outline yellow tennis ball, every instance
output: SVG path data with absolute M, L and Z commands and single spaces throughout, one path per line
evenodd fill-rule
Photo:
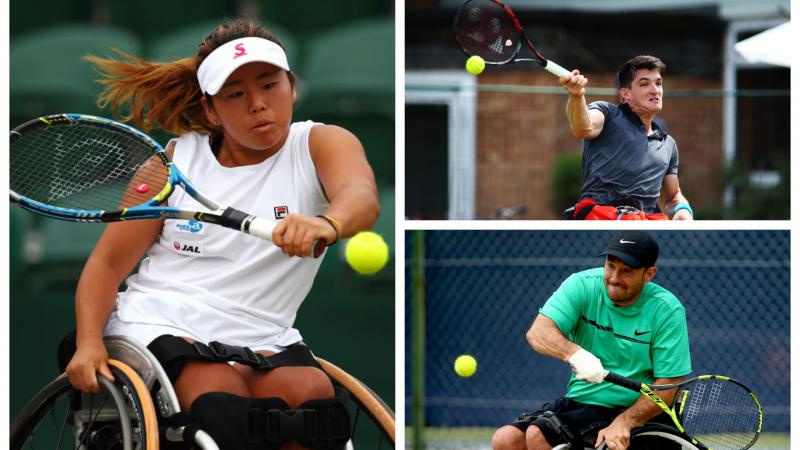
M 345 257 L 349 265 L 357 272 L 363 275 L 368 275 L 376 273 L 386 265 L 389 257 L 389 250 L 387 245 L 383 239 L 379 234 L 369 231 L 363 231 L 350 238 L 345 249 Z
M 475 55 L 467 59 L 466 65 L 466 69 L 469 73 L 474 75 L 478 75 L 484 71 L 485 67 L 485 62 L 483 58 L 479 56 Z
M 477 361 L 473 356 L 469 355 L 460 355 L 455 361 L 454 367 L 455 371 L 459 376 L 464 377 L 470 377 L 476 372 L 477 368 Z

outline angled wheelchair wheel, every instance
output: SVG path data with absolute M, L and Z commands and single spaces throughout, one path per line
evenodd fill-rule
M 167 419 L 180 411 L 180 406 L 174 389 L 166 373 L 154 355 L 145 347 L 130 338 L 123 336 L 105 336 L 104 341 L 109 357 L 123 361 L 139 375 L 150 392 L 158 417 Z M 180 446 L 183 441 L 183 427 L 172 428 L 165 426 L 160 429 L 159 439 L 167 446 L 172 445 Z M 200 430 L 194 435 L 196 449 L 201 450 L 220 450 L 213 439 L 205 432 Z
M 395 424 L 394 413 L 388 405 L 375 393 L 360 381 L 337 366 L 317 356 L 317 360 L 328 375 L 336 384 L 345 388 L 350 394 L 354 404 L 352 442 L 353 448 L 384 449 L 395 448 Z
M 128 365 L 111 359 L 108 364 L 115 379 L 113 383 L 100 376 L 102 392 L 98 394 L 81 393 L 73 388 L 63 374 L 43 388 L 19 413 L 12 423 L 10 431 L 11 450 L 40 448 L 57 449 L 65 448 L 85 449 L 154 450 L 158 448 L 158 430 L 155 411 L 151 397 L 140 377 Z
M 628 450 L 705 450 L 694 444 L 687 439 L 678 435 L 669 432 L 652 430 L 643 432 L 632 437 L 631 444 Z
M 693 444 L 689 438 L 673 428 L 665 425 L 657 424 L 648 424 L 632 431 L 630 444 L 628 450 L 709 450 L 701 444 Z M 604 442 L 597 450 L 608 450 Z

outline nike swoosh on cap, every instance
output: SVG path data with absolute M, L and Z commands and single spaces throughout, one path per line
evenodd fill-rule
M 634 244 L 637 242 L 633 241 L 627 241 L 623 239 L 620 239 L 619 243 L 622 244 Z

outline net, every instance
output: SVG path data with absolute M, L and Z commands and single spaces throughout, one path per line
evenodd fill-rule
M 112 211 L 141 204 L 153 198 L 166 186 L 168 179 L 168 170 L 162 157 L 154 153 L 153 147 L 123 131 L 93 123 L 60 122 L 45 126 L 36 124 L 21 130 L 21 134 L 12 132 L 10 156 L 10 187 L 13 192 L 25 198 L 51 206 L 84 211 Z
M 511 60 L 520 47 L 520 32 L 513 17 L 509 15 L 503 6 L 490 0 L 472 0 L 463 5 L 456 18 L 456 38 L 463 50 L 470 55 L 477 55 L 483 58 L 487 63 L 503 63 Z

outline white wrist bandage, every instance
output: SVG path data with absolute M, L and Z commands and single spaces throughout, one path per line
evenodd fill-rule
M 582 348 L 567 359 L 577 379 L 593 383 L 598 383 L 602 382 L 607 372 L 604 369 L 601 362 L 596 356 Z

